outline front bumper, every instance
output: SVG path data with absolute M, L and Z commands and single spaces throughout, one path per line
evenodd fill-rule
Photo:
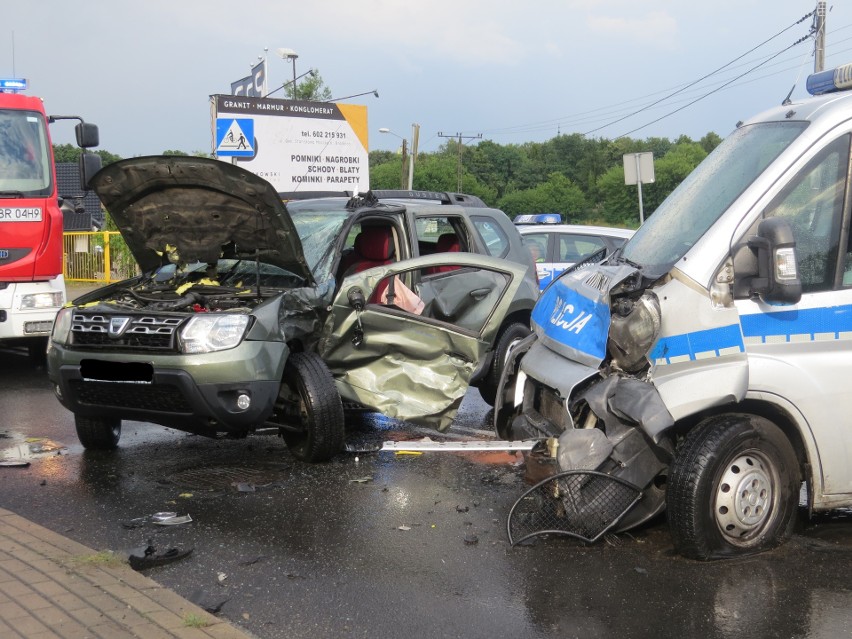
M 59 401 L 72 412 L 88 417 L 109 417 L 154 423 L 184 431 L 211 436 L 223 432 L 242 436 L 263 424 L 271 416 L 278 393 L 288 350 L 285 344 L 278 342 L 244 342 L 235 349 L 200 355 L 163 355 L 149 356 L 139 353 L 108 353 L 73 350 L 51 343 L 48 353 L 48 372 Z M 237 399 L 243 395 L 250 399 L 249 407 L 242 409 L 237 406 Z M 87 376 L 91 370 L 109 371 L 108 375 Z

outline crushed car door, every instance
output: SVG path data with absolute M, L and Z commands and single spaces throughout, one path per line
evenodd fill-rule
M 468 253 L 447 253 L 423 257 L 369 269 L 345 278 L 338 292 L 319 347 L 320 353 L 335 377 L 341 397 L 392 417 L 445 430 L 449 427 L 466 392 L 471 377 L 490 348 L 523 277 L 526 267 L 503 260 Z

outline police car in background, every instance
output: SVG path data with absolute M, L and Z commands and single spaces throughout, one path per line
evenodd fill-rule
M 633 234 L 634 230 L 597 226 L 575 225 L 562 224 L 561 216 L 556 213 L 518 215 L 513 220 L 535 260 L 540 287 L 542 290 L 563 271 L 603 248 L 608 255 L 625 243 Z

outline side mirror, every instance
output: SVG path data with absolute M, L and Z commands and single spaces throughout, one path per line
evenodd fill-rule
M 80 186 L 83 191 L 88 191 L 91 179 L 101 168 L 102 164 L 101 157 L 93 153 L 84 152 L 79 157 L 78 163 L 80 179 Z
M 798 275 L 794 236 L 789 222 L 784 218 L 774 217 L 761 221 L 758 228 L 758 235 L 748 238 L 748 247 L 756 252 L 758 273 L 751 281 L 750 292 L 759 296 L 766 304 L 779 305 L 795 304 L 800 301 L 802 292 L 801 281 Z
M 95 147 L 99 145 L 99 133 L 97 125 L 80 121 L 75 127 L 77 146 L 85 149 Z

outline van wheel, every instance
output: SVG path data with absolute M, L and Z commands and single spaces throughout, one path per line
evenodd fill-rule
M 503 329 L 498 338 L 494 352 L 494 356 L 489 371 L 479 386 L 479 390 L 482 397 L 489 405 L 494 406 L 500 380 L 509 352 L 512 347 L 530 334 L 530 329 L 524 324 L 517 322 L 509 325 Z
M 342 403 L 330 371 L 320 357 L 314 353 L 295 353 L 290 355 L 285 365 L 284 376 L 275 408 L 281 424 L 281 434 L 295 458 L 308 462 L 325 461 L 342 450 L 344 445 L 344 416 Z
M 679 448 L 672 465 L 667 494 L 667 505 L 669 525 L 676 549 L 687 558 L 710 560 L 756 553 L 776 546 L 789 536 L 795 522 L 799 495 L 800 477 L 796 455 L 788 439 L 778 427 L 762 417 L 742 415 L 724 415 L 709 419 L 690 430 Z
M 117 418 L 93 418 L 80 416 L 75 414 L 75 425 L 78 438 L 84 448 L 92 450 L 111 450 L 117 447 L 121 434 L 121 420 Z

